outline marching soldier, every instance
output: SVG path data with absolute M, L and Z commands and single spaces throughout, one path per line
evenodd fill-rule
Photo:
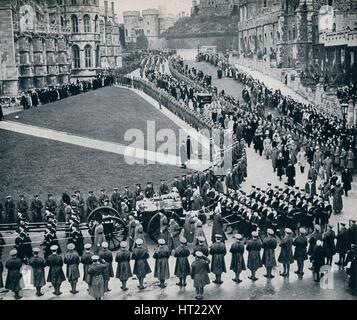
M 215 240 L 216 240 L 212 245 L 209 252 L 212 256 L 211 272 L 215 274 L 216 279 L 213 282 L 217 284 L 222 284 L 221 276 L 223 272 L 226 272 L 226 267 L 224 257 L 226 254 L 226 249 L 225 244 L 221 242 L 222 236 L 221 234 L 216 234 L 215 236 Z
M 79 291 L 76 290 L 77 283 L 79 278 L 80 278 L 79 268 L 80 258 L 78 254 L 75 250 L 75 246 L 72 242 L 67 245 L 68 252 L 65 254 L 64 258 L 64 262 L 67 266 L 66 273 L 67 278 L 71 286 L 71 291 L 69 291 L 73 294 L 77 294 Z
M 83 265 L 83 281 L 85 281 L 89 286 L 89 275 L 88 273 L 89 267 L 92 263 L 92 259 L 93 253 L 91 250 L 91 244 L 87 243 L 84 246 L 85 251 L 82 255 L 80 261 Z
M 41 288 L 46 285 L 45 272 L 45 268 L 46 264 L 45 259 L 39 256 L 40 249 L 38 248 L 34 248 L 33 251 L 33 256 L 28 262 L 28 263 L 33 269 L 33 283 L 36 289 L 36 295 L 39 297 L 43 295 L 42 291 L 41 293 Z
M 194 284 L 193 284 L 196 289 L 196 294 L 195 298 L 199 300 L 203 299 L 204 287 L 209 284 L 210 284 L 210 280 L 208 275 L 210 271 L 209 265 L 209 261 L 201 251 L 197 251 L 195 254 L 196 259 L 195 260 L 191 265 L 191 277 L 194 281 Z
M 285 235 L 282 240 L 280 244 L 281 250 L 278 260 L 279 262 L 283 264 L 283 272 L 280 272 L 280 275 L 284 277 L 289 277 L 290 268 L 290 264 L 294 263 L 294 259 L 292 249 L 293 239 L 292 234 L 292 230 L 286 227 L 285 231 Z
M 246 248 L 249 253 L 248 258 L 247 266 L 251 271 L 251 277 L 247 277 L 253 281 L 255 281 L 259 279 L 255 277 L 256 272 L 262 265 L 261 257 L 260 255 L 260 251 L 262 247 L 262 241 L 258 239 L 259 235 L 258 231 L 254 231 L 250 234 L 252 235 L 252 239 L 247 242 L 247 244 Z
M 51 249 L 51 255 L 47 258 L 46 263 L 47 266 L 49 266 L 49 271 L 47 279 L 47 282 L 51 282 L 51 283 L 54 288 L 54 292 L 53 293 L 58 296 L 62 294 L 60 291 L 61 284 L 65 281 L 65 274 L 64 274 L 62 269 L 63 265 L 63 260 L 61 256 L 57 254 L 58 247 L 57 245 L 53 245 L 50 249 Z
M 158 278 L 160 282 L 159 286 L 161 287 L 159 288 L 166 288 L 165 279 L 169 279 L 170 275 L 169 274 L 169 267 L 168 260 L 170 256 L 170 252 L 167 247 L 168 246 L 165 246 L 166 243 L 164 239 L 159 239 L 158 242 L 158 247 L 155 251 L 153 257 L 156 261 L 155 262 L 155 266 L 154 277 Z
M 174 257 L 176 257 L 175 271 L 174 274 L 179 278 L 179 282 L 175 285 L 186 287 L 186 277 L 191 274 L 190 273 L 190 266 L 188 260 L 188 256 L 190 255 L 190 251 L 187 247 L 187 240 L 183 237 L 181 237 L 179 241 L 180 241 L 180 245 L 175 249 L 174 253 Z
M 244 260 L 244 245 L 243 240 L 242 242 L 243 237 L 241 234 L 237 234 L 233 237 L 237 240 L 232 245 L 230 249 L 232 256 L 230 267 L 230 270 L 233 270 L 235 274 L 235 279 L 231 279 L 237 283 L 243 282 L 242 281 L 242 280 L 238 278 L 240 277 L 240 273 L 244 270 L 246 270 L 246 266 Z
M 14 292 L 14 296 L 16 300 L 20 299 L 23 297 L 19 295 L 20 289 L 21 291 L 20 281 L 22 277 L 22 275 L 20 271 L 22 264 L 22 263 L 21 259 L 17 257 L 17 251 L 18 250 L 14 249 L 10 251 L 10 256 L 11 258 L 6 262 L 5 266 L 8 270 L 7 278 L 6 279 L 5 288 Z
M 111 252 L 108 249 L 109 246 L 107 242 L 103 242 L 102 245 L 102 249 L 99 253 L 100 261 L 106 265 L 106 271 L 104 274 L 104 282 L 105 292 L 110 292 L 109 285 L 110 278 L 114 277 L 113 267 L 112 264 L 113 260 L 113 256 Z
M 34 194 L 34 199 L 32 200 L 31 205 L 32 221 L 37 222 L 42 222 L 42 215 L 41 210 L 42 212 L 43 205 L 41 200 L 39 200 L 39 196 L 36 194 L 35 196 Z
M 147 261 L 148 257 L 149 259 L 149 254 L 147 249 L 142 247 L 144 241 L 140 238 L 136 240 L 136 245 L 137 247 L 133 249 L 132 256 L 132 260 L 136 261 L 135 262 L 134 265 L 133 274 L 137 276 L 139 281 L 139 286 L 138 286 L 141 290 L 146 288 L 144 285 L 144 280 L 145 276 L 149 273 L 151 273 L 151 269 Z
M 277 246 L 277 241 L 275 237 L 274 236 L 274 230 L 270 229 L 267 229 L 267 237 L 263 240 L 262 245 L 263 250 L 264 248 L 262 259 L 262 263 L 265 267 L 267 272 L 264 276 L 267 278 L 271 278 L 271 279 L 275 277 L 272 273 L 272 269 L 277 266 L 276 265 L 275 250 Z
M 128 289 L 126 285 L 127 281 L 131 276 L 132 278 L 132 272 L 130 264 L 131 254 L 129 250 L 128 251 L 128 246 L 127 242 L 123 241 L 120 244 L 120 250 L 117 252 L 115 260 L 117 263 L 116 278 L 118 278 L 122 283 L 121 289 L 126 292 Z
M 294 254 L 294 258 L 297 262 L 298 269 L 295 272 L 297 275 L 302 277 L 304 274 L 303 269 L 304 271 L 304 261 L 308 259 L 307 251 L 308 241 L 306 237 L 307 232 L 305 228 L 300 228 L 299 231 L 300 235 L 299 235 L 294 239 L 293 244 L 295 248 Z

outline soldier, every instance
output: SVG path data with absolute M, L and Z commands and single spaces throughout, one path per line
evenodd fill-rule
M 349 268 L 347 268 L 347 273 L 349 276 L 349 280 L 348 287 L 352 294 L 355 295 L 357 294 L 357 249 L 355 244 L 352 244 L 350 250 L 348 251 L 346 260 L 345 264 L 346 266 L 349 262 L 351 263 Z
M 168 185 L 166 184 L 164 179 L 161 179 L 161 183 L 159 189 L 159 195 L 161 196 L 169 193 L 170 191 Z
M 28 220 L 28 213 L 27 215 L 28 205 L 25 199 L 24 200 L 24 195 L 21 194 L 19 197 L 20 197 L 19 201 L 17 203 L 17 208 L 18 212 L 22 213 Z
M 110 292 L 109 285 L 110 278 L 114 277 L 113 267 L 112 264 L 113 260 L 113 256 L 111 252 L 108 249 L 109 246 L 107 242 L 103 242 L 102 245 L 102 249 L 99 253 L 100 261 L 106 265 L 106 271 L 104 275 L 104 280 L 105 292 Z
M 352 219 L 351 221 L 350 219 L 351 224 L 348 230 L 349 240 L 350 244 L 352 244 L 357 245 L 357 229 L 356 220 Z
M 128 251 L 128 246 L 127 242 L 123 241 L 120 244 L 120 250 L 117 252 L 115 260 L 117 263 L 116 278 L 118 278 L 122 283 L 121 289 L 126 292 L 128 289 L 126 285 L 127 281 L 131 276 L 132 278 L 132 272 L 130 264 L 131 254 L 129 250 Z
M 135 260 L 133 272 L 133 274 L 137 276 L 139 281 L 139 289 L 145 289 L 144 283 L 144 279 L 147 274 L 152 272 L 147 260 L 149 258 L 149 254 L 147 250 L 147 249 L 142 247 L 143 243 L 143 239 L 137 239 L 135 243 L 137 247 L 133 249 L 132 256 L 132 260 Z
M 15 203 L 11 196 L 10 195 L 6 197 L 5 208 L 5 216 L 7 220 L 8 223 L 14 223 L 15 221 Z
M 52 199 L 52 194 L 48 194 L 48 198 L 45 203 L 45 210 L 47 210 L 52 213 L 54 214 L 56 213 L 57 205 L 56 201 Z
M 237 240 L 232 245 L 230 249 L 232 256 L 230 267 L 230 270 L 233 270 L 235 274 L 235 279 L 231 279 L 237 283 L 243 282 L 242 281 L 242 280 L 238 278 L 240 277 L 240 273 L 244 270 L 246 270 L 246 266 L 244 260 L 244 245 L 243 240 L 242 242 L 243 237 L 241 234 L 237 234 L 233 237 Z
M 214 243 L 216 239 L 215 235 L 218 234 L 222 235 L 221 236 L 222 242 L 223 242 L 227 240 L 227 237 L 223 229 L 223 222 L 221 213 L 217 212 L 218 213 L 215 213 L 213 220 L 212 232 L 212 236 L 211 241 Z
M 129 188 L 129 186 L 125 186 L 124 189 L 125 189 L 124 192 L 123 196 L 124 200 L 126 198 L 127 200 L 127 204 L 130 212 L 131 211 L 134 209 L 134 197 L 133 193 Z
M 320 282 L 321 275 L 320 271 L 321 267 L 325 264 L 325 260 L 324 251 L 322 246 L 323 244 L 321 240 L 317 240 L 316 245 L 316 247 L 313 253 L 310 258 L 312 264 L 313 278 L 315 282 Z
M 282 240 L 280 244 L 281 249 L 278 261 L 283 264 L 283 272 L 280 272 L 280 275 L 284 277 L 289 277 L 290 268 L 290 264 L 294 263 L 294 259 L 292 249 L 293 239 L 292 234 L 292 230 L 288 228 L 287 228 L 283 231 L 285 231 L 285 235 Z
M 197 236 L 198 243 L 199 244 L 195 245 L 192 255 L 193 254 L 194 257 L 197 251 L 201 251 L 205 256 L 206 257 L 208 257 L 209 253 L 209 251 L 205 238 L 203 236 L 199 236 L 198 238 Z
M 188 256 L 190 255 L 190 251 L 187 247 L 187 240 L 183 237 L 179 238 L 180 244 L 175 250 L 174 253 L 174 257 L 176 257 L 175 271 L 174 274 L 179 278 L 179 282 L 176 285 L 185 287 L 187 285 L 186 281 L 186 277 L 191 274 L 190 273 L 190 266 L 188 260 Z
M 260 239 L 258 239 L 259 235 L 258 231 L 254 231 L 250 234 L 252 235 L 252 239 L 247 242 L 247 244 L 246 248 L 249 253 L 248 258 L 247 266 L 251 271 L 251 277 L 247 277 L 253 281 L 259 280 L 255 276 L 256 271 L 262 266 L 261 256 L 260 255 L 260 251 L 262 247 L 262 243 Z
M 32 200 L 31 205 L 32 221 L 37 222 L 42 222 L 42 215 L 41 211 L 43 207 L 43 205 L 41 200 L 39 200 L 39 196 L 36 194 L 35 196 L 34 194 L 34 199 Z
M 33 252 L 34 256 L 28 261 L 28 263 L 33 269 L 33 285 L 35 286 L 36 290 L 36 295 L 39 297 L 43 295 L 42 291 L 41 293 L 41 289 L 46 283 L 45 274 L 45 270 L 46 264 L 45 259 L 39 256 L 40 249 L 38 248 L 33 248 Z
M 114 190 L 111 196 L 110 200 L 113 208 L 120 213 L 120 204 L 121 200 L 120 195 L 118 192 L 118 188 L 114 188 L 113 190 Z
M 89 266 L 88 270 L 88 274 L 89 294 L 96 300 L 101 300 L 101 299 L 104 295 L 105 290 L 104 289 L 104 274 L 106 271 L 106 266 L 103 264 L 99 262 L 99 256 L 95 255 L 93 255 L 91 259 L 92 259 L 92 264 Z
M 167 247 L 168 246 L 165 246 L 166 243 L 164 239 L 159 239 L 158 242 L 158 247 L 155 251 L 153 257 L 156 260 L 155 263 L 154 277 L 158 278 L 160 282 L 159 284 L 160 288 L 166 288 L 165 279 L 169 279 L 170 275 L 169 274 L 169 267 L 168 260 L 170 256 L 170 252 Z
M 350 248 L 349 237 L 348 231 L 346 227 L 346 224 L 341 222 L 340 225 L 341 227 L 337 235 L 336 240 L 337 238 L 336 245 L 336 252 L 339 253 L 339 261 L 334 264 L 341 266 L 339 267 L 343 268 L 345 261 L 346 254 Z
M 47 279 L 47 282 L 51 282 L 51 283 L 54 288 L 54 292 L 52 293 L 58 296 L 62 294 L 60 291 L 61 284 L 65 281 L 65 276 L 62 269 L 63 265 L 63 260 L 61 256 L 57 254 L 58 247 L 57 245 L 53 245 L 50 249 L 51 251 L 51 255 L 47 258 L 46 263 L 47 266 L 49 266 L 49 271 Z
M 216 234 L 215 237 L 215 241 L 212 245 L 209 252 L 212 256 L 211 272 L 215 274 L 216 279 L 213 282 L 217 284 L 222 284 L 221 276 L 223 272 L 226 272 L 226 267 L 224 257 L 226 254 L 226 249 L 225 244 L 221 242 L 222 236 L 221 234 Z
M 27 259 L 32 257 L 32 251 L 31 240 L 28 236 L 25 231 L 23 231 L 19 230 L 19 235 L 16 237 L 15 242 L 15 246 L 17 250 L 17 257 L 23 261 Z
M 147 186 L 144 191 L 145 198 L 151 199 L 154 195 L 155 193 L 152 182 L 147 182 Z
M 272 273 L 272 269 L 277 266 L 276 265 L 275 250 L 277 246 L 277 242 L 274 236 L 274 230 L 270 229 L 267 229 L 267 237 L 263 240 L 262 245 L 263 250 L 264 248 L 262 259 L 262 263 L 265 267 L 267 272 L 264 276 L 267 278 L 271 278 L 271 279 L 275 277 Z
M 101 189 L 101 194 L 98 199 L 99 206 L 105 206 L 105 201 L 109 201 L 109 198 L 105 192 L 106 191 L 103 187 L 103 189 Z
M 89 215 L 94 209 L 98 207 L 98 202 L 96 197 L 95 196 L 93 191 L 89 191 L 89 195 L 87 199 L 87 216 L 89 216 Z
M 322 236 L 324 253 L 326 258 L 326 264 L 328 265 L 332 265 L 332 262 L 333 256 L 336 252 L 335 241 L 336 236 L 334 231 L 333 230 L 333 225 L 331 224 L 329 224 L 328 229 Z
M 76 200 L 78 204 L 78 208 L 81 222 L 82 221 L 85 221 L 84 210 L 85 203 L 80 191 L 81 190 L 76 190 L 75 192 Z
M 318 240 L 322 240 L 322 238 L 321 229 L 319 225 L 315 225 L 314 230 L 314 231 L 310 236 L 309 240 L 308 241 L 309 243 L 308 254 L 310 257 L 310 261 L 312 256 L 316 248 L 316 244 Z
M 91 252 L 91 244 L 87 243 L 84 246 L 85 251 L 82 255 L 80 261 L 83 265 L 83 281 L 85 281 L 89 286 L 89 277 L 88 273 L 89 267 L 92 263 L 92 260 L 93 252 Z
M 75 246 L 72 242 L 67 245 L 68 250 L 64 257 L 64 262 L 67 266 L 66 273 L 67 278 L 71 286 L 71 291 L 69 291 L 73 294 L 77 294 L 79 291 L 76 290 L 77 283 L 79 278 L 80 278 L 79 268 L 80 258 L 78 254 L 75 250 Z
M 295 245 L 294 258 L 297 262 L 298 270 L 294 272 L 298 275 L 302 277 L 304 274 L 303 269 L 304 271 L 304 261 L 308 259 L 307 250 L 308 242 L 306 236 L 307 232 L 305 228 L 300 228 L 299 231 L 300 235 L 299 235 L 294 239 L 293 243 L 294 247 Z
M 197 251 L 195 254 L 196 259 L 195 260 L 191 265 L 191 277 L 194 281 L 194 286 L 196 289 L 196 294 L 195 298 L 199 300 L 203 299 L 204 287 L 206 285 L 210 284 L 210 280 L 208 275 L 210 271 L 209 265 L 209 261 L 201 251 Z
M 79 228 L 79 220 L 74 220 L 77 222 L 72 225 L 72 230 L 70 233 L 70 238 L 72 238 L 68 241 L 72 243 L 75 245 L 75 249 L 80 256 L 83 254 L 84 248 L 84 240 L 83 235 L 80 229 Z
M 21 290 L 20 282 L 22 275 L 20 271 L 22 265 L 22 261 L 17 256 L 17 251 L 18 250 L 14 249 L 10 251 L 10 256 L 11 258 L 7 261 L 5 265 L 8 270 L 7 278 L 6 279 L 5 288 L 14 292 L 14 296 L 16 300 L 20 299 L 23 297 L 19 295 L 19 291 Z

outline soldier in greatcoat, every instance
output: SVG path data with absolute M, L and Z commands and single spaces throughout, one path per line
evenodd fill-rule
M 214 243 L 216 240 L 215 234 L 220 234 L 221 236 L 221 241 L 223 242 L 227 240 L 227 237 L 223 229 L 223 222 L 222 218 L 221 213 L 215 213 L 213 220 L 212 232 L 212 236 L 211 241 Z
M 113 256 L 111 250 L 110 252 L 108 248 L 109 246 L 107 242 L 103 242 L 102 245 L 102 250 L 99 252 L 100 262 L 106 265 L 106 271 L 104 275 L 105 292 L 108 292 L 112 290 L 110 289 L 109 288 L 109 284 L 110 278 L 114 277 L 114 273 L 112 264 L 113 260 Z
M 94 246 L 93 250 L 95 255 L 98 255 L 99 252 L 103 242 L 105 242 L 104 228 L 103 226 L 101 217 L 98 217 L 97 221 L 95 221 L 94 232 Z
M 65 275 L 62 269 L 63 264 L 63 260 L 61 256 L 57 254 L 58 247 L 57 245 L 53 245 L 50 249 L 52 253 L 51 254 L 47 259 L 46 261 L 46 265 L 49 266 L 49 271 L 47 279 L 47 282 L 51 282 L 51 283 L 54 288 L 54 292 L 52 292 L 56 295 L 61 295 L 60 288 L 61 284 L 65 281 Z
M 191 265 L 191 277 L 194 281 L 194 284 L 193 284 L 196 289 L 196 294 L 195 298 L 200 300 L 203 299 L 204 287 L 209 284 L 210 284 L 210 280 L 208 275 L 210 271 L 209 265 L 209 261 L 201 251 L 197 251 L 195 254 L 196 259 L 195 260 Z
M 328 229 L 322 236 L 324 253 L 326 258 L 326 264 L 328 265 L 332 265 L 332 261 L 333 257 L 336 252 L 335 240 L 336 236 L 334 231 L 333 230 L 333 225 L 331 224 L 328 225 Z
M 293 245 L 295 248 L 294 254 L 294 258 L 297 262 L 297 266 L 298 268 L 296 272 L 295 270 L 295 273 L 302 277 L 304 273 L 303 271 L 304 269 L 304 261 L 308 259 L 307 251 L 308 241 L 306 237 L 307 232 L 305 228 L 300 228 L 299 231 L 300 234 L 293 240 Z
M 195 257 L 195 252 L 200 251 L 206 256 L 204 257 L 208 257 L 209 253 L 209 251 L 206 240 L 203 236 L 199 236 L 198 238 L 197 236 L 198 244 L 194 246 L 193 253 L 192 253 Z
M 92 259 L 91 259 L 94 254 L 93 253 L 91 250 L 91 246 L 92 247 L 90 243 L 86 243 L 84 246 L 85 251 L 84 252 L 82 255 L 80 261 L 82 265 L 83 263 L 83 281 L 85 281 L 88 285 L 89 281 L 88 276 L 88 271 L 89 267 L 92 263 Z
M 233 237 L 237 240 L 231 245 L 230 252 L 232 255 L 230 267 L 230 270 L 233 270 L 235 274 L 235 278 L 231 279 L 237 283 L 239 283 L 243 281 L 238 277 L 240 277 L 240 273 L 244 270 L 246 270 L 246 267 L 244 259 L 244 252 L 245 250 L 243 240 L 242 242 L 243 237 L 241 234 L 237 234 Z
M 21 289 L 20 285 L 20 281 L 22 277 L 20 270 L 22 266 L 22 261 L 17 256 L 17 251 L 18 250 L 14 249 L 10 251 L 10 259 L 6 262 L 5 266 L 8 270 L 8 272 L 5 284 L 5 288 L 14 292 L 14 296 L 16 300 L 23 298 L 21 297 L 19 293 Z
M 36 194 L 35 196 L 34 194 L 34 199 L 32 200 L 31 205 L 32 221 L 35 222 L 42 222 L 42 212 L 43 205 L 41 200 L 39 200 L 39 196 Z
M 325 258 L 324 251 L 322 246 L 323 244 L 321 240 L 317 240 L 316 245 L 316 247 L 313 253 L 310 258 L 312 264 L 313 278 L 315 282 L 319 282 L 321 277 L 320 269 L 325 263 Z
M 88 274 L 89 294 L 96 300 L 101 300 L 102 297 L 104 297 L 105 290 L 104 289 L 104 274 L 106 271 L 106 266 L 103 264 L 99 262 L 99 256 L 95 255 L 93 255 L 91 259 L 92 259 L 92 264 L 89 266 L 88 270 Z
M 168 260 L 171 254 L 169 250 L 165 245 L 166 243 L 164 239 L 159 239 L 158 242 L 158 247 L 155 251 L 153 257 L 155 260 L 155 264 L 154 277 L 159 278 L 157 279 L 161 282 L 159 284 L 160 288 L 164 288 L 166 287 L 165 280 L 169 278 L 170 277 L 169 272 L 169 267 Z
M 139 281 L 139 289 L 145 289 L 144 283 L 144 279 L 146 275 L 152 272 L 147 260 L 149 258 L 149 254 L 147 249 L 142 246 L 143 245 L 143 241 L 140 237 L 135 241 L 136 245 L 136 246 L 133 250 L 131 259 L 135 261 L 134 265 L 133 274 L 137 276 Z
M 45 274 L 45 270 L 46 264 L 45 259 L 39 256 L 40 250 L 39 248 L 33 248 L 33 257 L 29 259 L 28 263 L 33 269 L 33 285 L 35 286 L 36 290 L 36 295 L 39 297 L 43 295 L 43 292 L 42 294 L 41 289 L 46 283 Z
M 128 249 L 128 244 L 125 240 L 120 243 L 120 249 L 117 253 L 115 259 L 117 263 L 116 278 L 118 278 L 122 283 L 121 289 L 126 292 L 128 289 L 126 285 L 127 281 L 131 276 L 132 278 L 132 272 L 130 264 L 131 254 L 129 250 Z
M 341 222 L 340 225 L 340 229 L 336 237 L 337 241 L 336 242 L 336 252 L 339 253 L 339 261 L 335 263 L 342 268 L 343 268 L 345 260 L 346 254 L 350 248 L 349 238 L 348 235 L 348 231 L 345 223 Z
M 255 276 L 257 270 L 262 266 L 262 262 L 260 254 L 260 251 L 262 247 L 262 243 L 260 239 L 258 239 L 259 235 L 258 231 L 254 231 L 250 234 L 252 235 L 252 239 L 247 242 L 246 250 L 249 252 L 248 257 L 247 266 L 251 271 L 251 276 L 248 278 L 254 281 L 259 280 Z
M 293 253 L 292 248 L 293 240 L 292 233 L 293 233 L 291 229 L 287 228 L 283 231 L 285 231 L 285 235 L 282 240 L 280 244 L 281 249 L 278 261 L 283 264 L 283 272 L 280 272 L 280 275 L 285 277 L 289 277 L 290 267 L 290 263 L 291 265 L 294 261 Z
M 347 254 L 347 259 L 346 257 L 345 265 L 350 264 L 349 268 L 347 268 L 346 272 L 349 276 L 349 278 L 348 287 L 352 295 L 357 295 L 357 248 L 355 244 L 352 244 L 350 249 Z
M 67 266 L 66 273 L 67 279 L 69 282 L 71 286 L 71 291 L 69 291 L 73 294 L 77 294 L 79 291 L 76 290 L 77 283 L 79 278 L 80 278 L 79 268 L 80 258 L 78 254 L 75 250 L 75 246 L 72 242 L 67 245 L 68 250 L 64 257 L 64 262 Z
M 170 251 L 171 252 L 176 249 L 179 245 L 179 240 L 181 231 L 181 227 L 179 225 L 175 220 L 176 219 L 171 218 L 169 223 L 168 232 L 169 232 L 168 247 Z
M 98 207 L 98 201 L 93 191 L 89 191 L 89 195 L 86 202 L 87 202 L 87 216 L 89 216 L 89 215 L 94 209 Z
M 6 199 L 6 201 L 4 205 L 5 211 L 5 216 L 8 223 L 14 223 L 15 221 L 15 203 L 11 196 L 7 196 Z
M 211 272 L 215 274 L 216 279 L 212 281 L 217 284 L 222 284 L 221 276 L 223 272 L 226 272 L 226 267 L 224 257 L 226 254 L 226 249 L 225 245 L 222 241 L 221 243 L 222 238 L 222 234 L 216 234 L 215 237 L 215 241 L 210 248 L 209 252 L 212 256 Z
M 180 241 L 180 245 L 175 249 L 174 253 L 174 257 L 176 257 L 176 261 L 174 274 L 179 278 L 179 282 L 175 285 L 186 287 L 186 277 L 191 274 L 190 273 L 190 267 L 188 259 L 190 252 L 187 246 L 187 240 L 183 237 L 181 237 L 179 241 Z
M 274 236 L 274 230 L 270 229 L 267 229 L 267 237 L 263 240 L 262 245 L 263 250 L 264 248 L 262 259 L 262 263 L 265 267 L 267 272 L 264 276 L 267 278 L 272 278 L 276 277 L 272 274 L 272 269 L 277 266 L 276 265 L 275 250 L 277 246 L 277 241 L 275 237 Z

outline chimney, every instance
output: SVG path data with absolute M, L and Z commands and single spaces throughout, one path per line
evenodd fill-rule
M 114 2 L 111 2 L 111 6 L 112 14 L 113 18 L 115 15 L 115 7 Z
M 105 16 L 108 16 L 108 1 L 104 1 L 105 12 Z

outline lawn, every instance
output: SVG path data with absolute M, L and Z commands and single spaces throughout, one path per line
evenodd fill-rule
M 31 198 L 33 194 L 38 193 L 43 202 L 46 198 L 48 192 L 53 193 L 58 200 L 63 192 L 71 193 L 78 188 L 86 196 L 91 188 L 98 196 L 100 188 L 106 188 L 110 193 L 113 187 L 117 187 L 121 190 L 126 184 L 134 188 L 136 183 L 140 183 L 145 187 L 147 181 L 151 181 L 157 186 L 162 178 L 172 182 L 176 175 L 186 174 L 191 171 L 176 167 L 155 164 L 149 165 L 129 165 L 125 163 L 123 156 L 49 140 L 6 131 L 0 129 L 0 157 L 1 161 L 0 172 L 0 202 L 4 201 L 6 195 L 11 194 L 17 201 L 19 193 L 24 193 L 27 199 Z M 52 106 L 43 108 L 50 110 L 51 113 Z
M 114 87 L 108 87 L 97 90 L 88 92 L 36 108 L 27 110 L 7 116 L 8 120 L 44 127 L 96 139 L 129 145 L 132 141 L 125 141 L 124 136 L 128 129 L 141 129 L 145 137 L 144 145 L 146 149 L 148 130 L 147 121 L 155 121 L 155 134 L 161 129 L 172 129 L 178 138 L 179 127 L 176 124 L 154 108 L 151 104 L 130 90 Z M 162 144 L 162 142 L 156 142 L 156 148 Z M 177 146 L 176 154 L 178 154 L 178 148 L 179 142 Z

